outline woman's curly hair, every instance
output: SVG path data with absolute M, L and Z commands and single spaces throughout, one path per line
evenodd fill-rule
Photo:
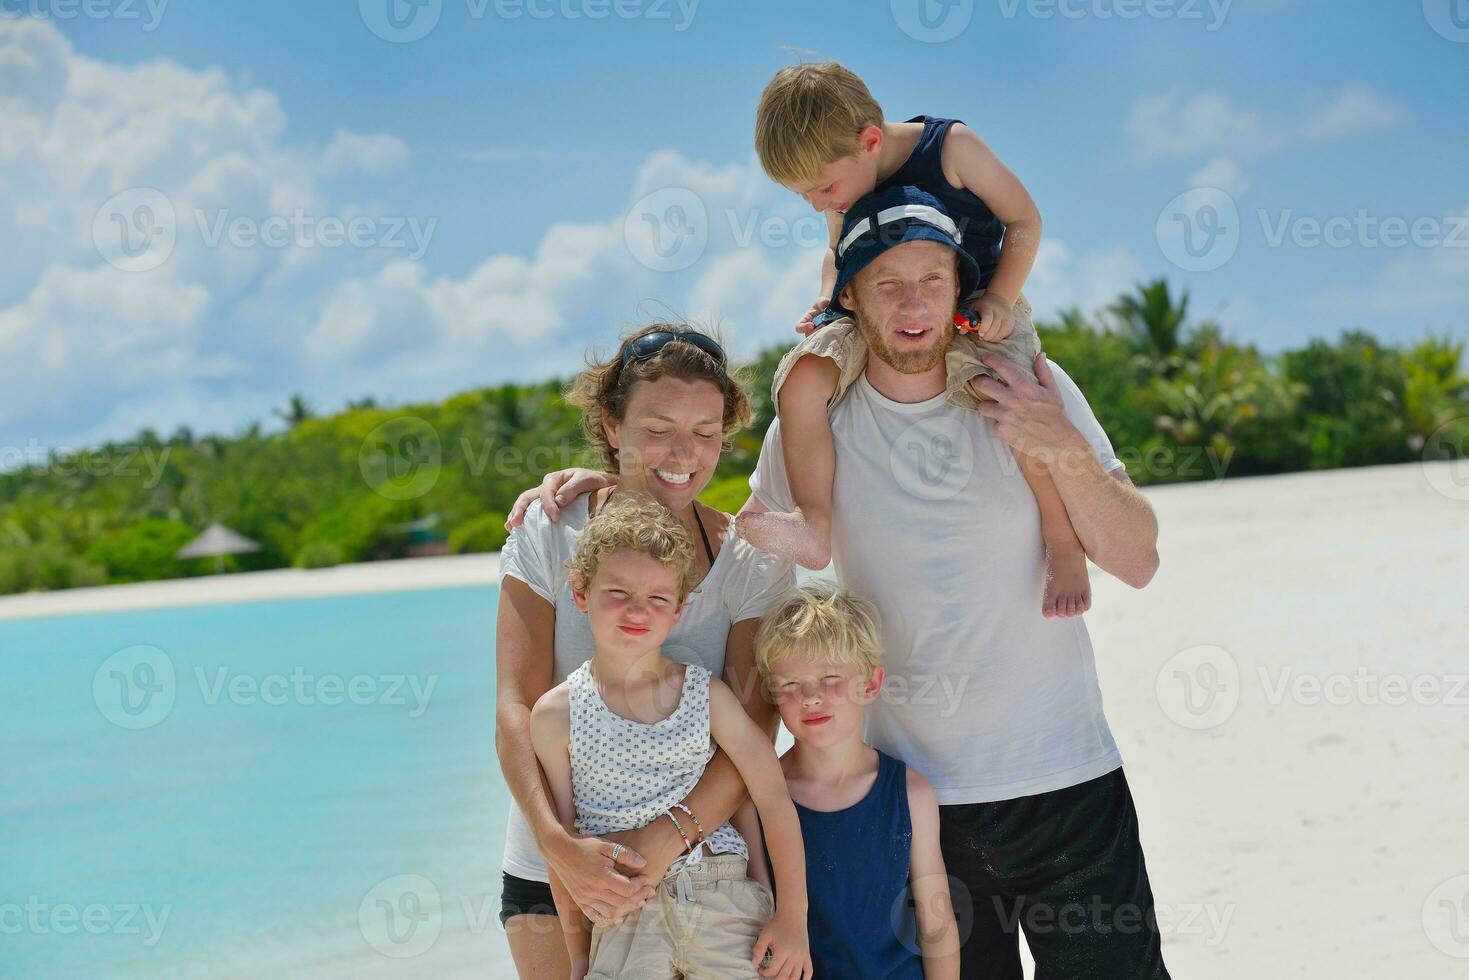
M 645 335 L 661 331 L 702 333 L 717 341 L 717 337 L 687 323 L 655 322 L 624 336 L 615 354 L 605 361 L 589 355 L 588 367 L 571 382 L 564 394 L 567 403 L 581 410 L 581 423 L 588 445 L 597 452 L 605 468 L 611 473 L 619 470 L 618 452 L 608 441 L 604 422 L 621 422 L 636 382 L 672 377 L 689 382 L 708 381 L 720 391 L 724 400 L 721 452 L 730 452 L 734 435 L 749 425 L 753 419 L 753 407 L 746 388 L 745 370 L 733 368 L 726 362 L 722 365 L 711 355 L 693 344 L 679 340 L 671 341 L 652 356 L 623 364 L 623 356 L 628 344 Z

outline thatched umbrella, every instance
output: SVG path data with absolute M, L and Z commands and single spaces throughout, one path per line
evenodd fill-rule
M 261 545 L 229 529 L 218 522 L 212 522 L 200 535 L 176 553 L 176 558 L 183 559 L 202 557 L 214 557 L 216 573 L 223 572 L 223 555 L 257 552 L 261 550 Z

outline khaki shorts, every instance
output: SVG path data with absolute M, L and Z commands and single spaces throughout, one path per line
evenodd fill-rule
M 699 866 L 683 870 L 663 882 L 653 897 L 614 928 L 593 928 L 587 980 L 676 980 L 683 977 L 759 980 L 759 975 L 751 960 L 755 944 L 774 911 L 774 901 L 767 888 L 746 876 L 747 860 L 736 853 L 705 856 Z M 686 877 L 684 896 L 680 898 L 679 879 Z
M 1041 348 L 1033 323 L 1031 306 L 1022 293 L 1014 305 L 1014 330 L 1004 341 L 994 343 L 978 339 L 975 335 L 958 331 L 946 355 L 946 400 L 955 406 L 977 411 L 984 399 L 970 388 L 969 382 L 978 375 L 994 377 L 994 372 L 978 358 L 984 353 L 994 353 L 1004 357 L 1031 379 L 1035 381 L 1034 361 Z M 834 404 L 863 372 L 869 350 L 853 319 L 844 317 L 814 331 L 784 356 L 776 371 L 771 396 L 777 407 L 779 390 L 797 360 L 807 354 L 832 358 L 839 368 L 839 381 L 828 404 Z M 985 290 L 980 290 L 967 297 L 962 305 L 970 306 Z

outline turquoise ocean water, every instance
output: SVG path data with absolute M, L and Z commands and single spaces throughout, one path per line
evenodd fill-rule
M 507 797 L 493 748 L 495 588 L 472 587 L 0 622 L 0 735 L 6 752 L 0 788 L 0 977 L 511 976 L 496 912 Z

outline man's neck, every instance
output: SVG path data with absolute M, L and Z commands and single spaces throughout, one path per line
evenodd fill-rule
M 942 358 L 935 367 L 918 374 L 906 374 L 896 370 L 876 356 L 868 356 L 865 374 L 870 384 L 884 397 L 899 403 L 915 403 L 928 400 L 944 392 L 947 384 L 947 368 Z

